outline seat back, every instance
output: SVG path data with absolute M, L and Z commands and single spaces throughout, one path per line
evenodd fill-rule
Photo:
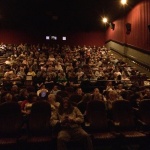
M 130 102 L 126 100 L 117 100 L 113 102 L 112 105 L 112 117 L 115 124 L 122 130 L 127 130 L 135 128 L 135 120 L 134 115 Z
M 86 113 L 86 118 L 90 124 L 90 128 L 93 130 L 98 131 L 103 131 L 107 129 L 108 129 L 107 114 L 104 102 L 102 101 L 96 100 L 92 100 L 94 101 L 90 101 L 87 106 Z
M 77 105 L 77 103 L 81 101 L 82 97 L 81 95 L 73 94 L 72 94 L 69 99 L 73 105 Z
M 49 103 L 45 101 L 40 101 L 33 103 L 33 104 L 31 108 L 31 112 L 29 116 L 28 125 L 28 129 L 30 134 L 34 135 L 49 134 L 50 128 L 50 122 L 51 112 L 51 108 Z
M 139 116 L 142 122 L 143 122 L 150 126 L 150 99 L 142 99 L 144 100 L 140 101 L 139 106 Z
M 84 80 L 82 81 L 81 82 L 80 87 L 81 87 L 84 93 L 88 93 L 92 92 L 93 88 L 92 90 L 91 84 L 89 80 Z
M 3 136 L 9 136 L 7 137 L 13 136 L 17 136 L 20 132 L 22 124 L 22 117 L 20 105 L 16 102 L 6 102 L 0 105 L 0 135 Z

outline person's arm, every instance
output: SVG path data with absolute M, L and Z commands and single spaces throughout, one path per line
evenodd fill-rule
M 56 110 L 55 113 L 54 111 L 50 119 L 50 123 L 53 128 L 55 126 L 59 123 L 61 123 L 59 118 L 58 113 Z
M 70 124 L 72 121 L 71 122 L 72 118 L 70 121 L 69 116 L 62 116 L 64 115 L 60 116 L 57 111 L 54 111 L 51 117 L 50 122 L 50 123 L 52 127 L 58 126 L 65 127 L 70 126 Z
M 41 91 L 42 90 L 38 90 L 37 92 L 37 96 L 39 96 L 39 95 Z
M 82 124 L 84 121 L 84 117 L 80 110 L 76 107 L 74 107 L 74 110 L 76 114 L 76 118 L 71 119 L 71 121 L 78 124 Z

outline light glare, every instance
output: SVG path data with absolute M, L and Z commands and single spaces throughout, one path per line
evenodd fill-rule
M 127 4 L 127 0 L 121 0 L 121 4 L 123 5 Z
M 108 21 L 108 20 L 105 16 L 103 19 L 104 24 L 105 23 L 109 22 Z

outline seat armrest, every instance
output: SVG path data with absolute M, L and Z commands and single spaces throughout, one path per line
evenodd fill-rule
M 139 117 L 139 108 L 133 107 L 132 108 L 135 118 L 136 123 L 137 121 L 137 120 Z
M 135 107 L 132 107 L 133 110 L 137 112 L 139 111 L 139 109 Z
M 138 129 L 143 130 L 141 131 L 146 131 L 148 127 L 146 123 L 138 119 L 137 121 L 137 125 Z
M 112 121 L 114 120 L 109 120 L 110 130 L 115 132 L 118 133 L 120 128 L 120 123 L 118 122 Z
M 144 126 L 148 125 L 144 122 L 140 120 L 138 120 L 138 123 L 143 126 Z

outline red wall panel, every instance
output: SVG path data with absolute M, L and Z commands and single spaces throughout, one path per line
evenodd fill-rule
M 79 33 L 71 34 L 67 37 L 69 37 L 68 42 L 69 45 L 75 45 L 73 44 L 78 45 L 84 46 L 82 45 L 91 46 L 95 46 L 93 45 L 97 46 L 101 46 L 104 45 L 105 41 L 105 33 L 103 32 L 86 32 L 88 33 L 84 32 Z
M 46 41 L 45 38 L 47 35 L 51 35 L 50 34 L 44 35 L 46 34 L 36 33 L 35 32 L 33 33 L 28 32 L 13 30 L 0 30 L 0 42 L 2 42 L 8 44 L 14 44 L 27 43 L 31 44 L 42 43 L 57 44 L 61 44 L 75 45 L 79 45 L 83 46 L 84 45 L 89 46 L 87 45 L 91 46 L 95 45 L 96 46 L 100 46 L 104 45 L 105 41 L 105 33 L 103 32 L 85 32 L 77 33 L 63 34 L 57 35 L 59 34 L 55 34 L 58 38 L 58 40 L 56 41 Z M 66 41 L 62 41 L 62 36 L 66 36 L 67 38 L 67 40 Z
M 126 43 L 130 45 L 132 45 L 138 48 L 140 48 L 146 50 L 150 50 L 150 33 L 148 29 L 148 25 L 150 24 L 150 1 L 148 0 L 144 0 L 139 3 L 123 18 L 117 19 L 119 20 L 114 21 L 115 25 L 115 30 L 108 29 L 106 33 L 106 40 L 110 40 L 111 39 L 122 43 Z M 131 23 L 131 30 L 130 34 L 126 34 L 126 29 L 125 24 L 127 23 Z
M 37 37 L 32 34 L 26 32 L 14 30 L 8 30 L 10 29 L 4 30 L 5 29 L 1 30 L 0 31 L 0 41 L 1 43 L 10 44 L 14 44 L 27 43 L 31 43 L 35 44 L 33 43 L 38 43 L 39 41 L 38 42 L 38 37 Z

